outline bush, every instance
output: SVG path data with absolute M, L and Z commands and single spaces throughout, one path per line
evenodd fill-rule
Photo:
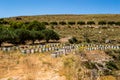
M 71 37 L 73 38 L 69 39 L 69 43 L 74 44 L 72 43 L 77 43 L 78 41 L 75 37 Z
M 69 22 L 68 21 L 68 25 L 75 25 L 75 22 L 71 22 L 73 21 Z
M 20 17 L 16 17 L 16 20 L 22 20 L 22 18 Z
M 14 31 L 4 28 L 1 28 L 0 31 L 0 46 L 2 42 L 14 42 L 12 41 L 16 40 L 17 36 L 16 32 L 15 34 Z
M 120 26 L 120 22 L 117 22 L 114 24 Z
M 115 63 L 116 62 L 110 61 L 106 63 L 107 68 L 111 70 L 118 70 L 118 68 Z
M 46 25 L 50 24 L 47 22 L 41 22 L 42 24 Z
M 18 36 L 18 41 L 17 42 L 21 44 L 21 43 L 24 44 L 25 44 L 26 39 L 27 40 L 30 40 L 30 34 L 29 30 L 21 29 L 16 29 L 15 32 Z
M 57 25 L 59 23 L 55 22 L 50 22 L 51 25 Z
M 80 25 L 85 25 L 85 22 L 83 21 L 78 21 L 77 24 Z
M 27 29 L 30 30 L 34 30 L 38 31 L 46 29 L 45 25 L 37 21 L 32 21 L 34 22 L 30 22 L 27 26 Z
M 83 64 L 86 68 L 91 69 L 96 69 L 95 63 L 89 62 L 91 61 L 85 61 L 87 62 L 83 62 Z
M 96 23 L 93 21 L 88 21 L 87 24 L 90 25 L 94 25 Z
M 20 22 L 13 22 L 10 24 L 10 28 L 17 29 L 19 29 L 23 27 L 24 25 L 24 23 Z
M 63 22 L 59 22 L 60 25 L 66 25 L 66 22 L 62 21 Z
M 44 40 L 45 38 L 46 42 L 49 42 L 49 40 L 59 40 L 60 39 L 58 34 L 54 31 L 52 30 L 47 29 L 42 31 L 44 35 Z
M 114 21 L 110 21 L 109 20 L 108 25 L 114 25 L 116 23 Z
M 30 37 L 29 38 L 32 42 L 33 45 L 35 40 L 40 40 L 44 39 L 44 38 L 43 34 L 39 31 L 35 31 L 33 30 L 28 32 L 30 32 Z
M 100 21 L 99 20 L 98 25 L 106 25 L 106 21 Z

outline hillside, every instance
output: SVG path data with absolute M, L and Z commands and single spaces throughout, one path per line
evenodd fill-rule
M 31 21 L 36 20 L 41 22 L 44 21 L 48 22 L 53 21 L 87 21 L 91 20 L 95 21 L 99 21 L 103 20 L 108 21 L 120 21 L 120 14 L 91 14 L 87 15 L 88 14 L 84 15 L 44 15 L 30 16 L 18 16 L 17 19 L 18 17 L 21 18 L 21 21 Z M 11 17 L 9 18 L 4 18 L 7 20 L 11 21 L 15 21 L 16 19 L 16 17 Z

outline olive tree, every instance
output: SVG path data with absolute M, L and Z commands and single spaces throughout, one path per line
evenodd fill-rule
M 5 42 L 10 42 L 10 43 L 14 42 L 17 38 L 17 34 L 14 33 L 14 31 L 10 30 L 7 28 L 0 28 L 0 47 L 2 43 Z
M 46 29 L 45 24 L 41 23 L 37 21 L 32 21 L 34 22 L 30 22 L 27 26 L 27 29 L 30 30 L 34 30 L 38 31 Z
M 30 35 L 29 40 L 33 41 L 32 42 L 33 45 L 34 43 L 34 41 L 37 40 L 42 40 L 44 38 L 43 34 L 39 31 L 32 30 L 31 32 L 30 30 Z
M 44 35 L 44 40 L 45 38 L 46 42 L 49 42 L 49 40 L 59 40 L 59 36 L 56 32 L 52 30 L 47 29 L 42 31 Z
M 30 34 L 29 30 L 23 29 L 16 29 L 15 32 L 18 36 L 18 41 L 17 42 L 21 44 L 21 43 L 24 44 L 25 44 L 26 39 L 27 40 L 30 40 Z

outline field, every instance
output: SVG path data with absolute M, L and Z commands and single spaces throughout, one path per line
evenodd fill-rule
M 58 51 L 58 54 L 55 55 L 59 55 L 59 48 L 58 50 L 54 49 L 59 47 L 57 46 L 53 46 L 47 47 L 44 45 L 40 45 L 43 46 L 39 47 L 40 53 L 38 53 L 38 46 L 34 47 L 35 43 L 37 42 L 39 46 L 40 43 L 47 44 L 55 43 L 56 42 L 61 44 L 65 43 L 66 47 L 71 44 L 75 45 L 82 44 L 93 44 L 93 46 L 93 47 L 97 47 L 99 44 L 99 48 L 103 47 L 100 45 L 114 45 L 118 47 L 120 47 L 120 14 L 92 14 L 86 15 L 88 14 L 85 15 L 48 15 L 26 16 L 22 16 L 12 17 L 0 19 L 0 45 L 3 47 L 0 47 L 1 50 L 4 49 L 4 44 L 8 44 L 9 43 L 15 46 L 21 46 L 16 51 L 10 52 L 4 52 L 0 51 L 0 80 L 84 80 L 95 80 L 99 77 L 99 80 L 119 80 L 120 66 L 120 50 L 111 48 L 110 47 L 110 51 L 109 48 L 100 50 L 94 49 L 92 51 L 83 49 L 87 47 L 85 46 L 79 47 L 74 49 L 72 53 L 72 48 L 65 49 L 67 48 L 63 47 L 64 51 L 67 50 L 64 56 L 55 57 L 53 58 L 50 51 L 48 48 Z M 27 52 L 19 53 L 20 49 L 22 49 Z M 81 21 L 86 23 L 83 25 L 77 23 Z M 42 54 L 43 48 L 47 51 L 43 53 Z M 101 24 L 99 24 L 100 21 L 105 21 Z M 61 25 L 60 22 L 64 22 Z M 41 24 L 44 22 L 45 25 Z M 33 54 L 31 49 L 32 50 L 34 50 Z M 94 45 L 95 43 L 97 45 L 95 46 Z M 30 45 L 26 45 L 29 44 L 30 42 Z M 113 47 L 115 46 L 110 46 Z
M 38 21 L 43 22 L 46 21 L 44 22 L 58 21 L 58 22 L 61 21 L 91 21 L 89 20 L 98 21 L 102 21 L 100 20 L 107 21 L 120 21 L 120 14 L 93 14 L 89 15 L 85 14 L 87 15 L 44 15 L 38 16 L 40 15 L 36 16 L 20 16 L 18 17 L 22 19 L 22 21 L 29 21 L 27 22 L 36 20 Z M 16 17 L 12 17 L 10 18 L 6 18 L 6 20 L 12 21 L 16 21 Z

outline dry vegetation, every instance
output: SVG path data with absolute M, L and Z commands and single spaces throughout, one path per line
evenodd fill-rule
M 56 58 L 56 59 L 51 58 L 49 54 L 37 54 L 23 55 L 18 52 L 10 53 L 4 53 L 0 52 L 0 80 L 4 79 L 7 80 L 16 80 L 14 79 L 21 80 L 49 80 L 47 79 L 54 80 L 65 80 L 65 76 L 61 75 L 60 76 L 58 70 L 62 68 L 62 60 L 60 58 Z
M 84 80 L 89 80 L 91 79 L 90 70 L 86 68 L 82 65 L 81 64 L 81 59 L 78 55 L 70 54 L 69 55 L 56 58 L 52 58 L 49 53 L 39 54 L 27 54 L 29 55 L 22 54 L 18 53 L 20 52 L 16 52 L 6 53 L 0 52 L 0 80 Z M 104 77 L 100 77 L 100 80 L 116 80 L 115 77 L 111 76 L 106 76 L 108 77 L 102 76 Z
M 108 21 L 120 21 L 120 15 L 118 14 L 93 14 L 89 15 L 48 15 L 34 16 L 18 16 L 23 19 L 21 20 L 24 21 L 31 21 L 36 20 L 41 22 L 46 21 L 44 22 L 58 21 L 90 21 L 88 20 L 92 21 L 91 20 L 95 21 L 99 21 L 103 20 Z M 13 18 L 13 17 L 9 18 L 6 18 L 7 20 L 14 21 L 16 20 L 16 17 Z
M 105 43 L 105 40 L 114 40 L 112 41 L 116 40 L 116 43 L 119 43 L 120 39 L 120 28 L 110 28 L 106 29 L 92 28 L 79 28 L 81 29 L 77 28 L 64 28 L 60 29 L 56 28 L 55 31 L 59 33 L 57 34 L 60 34 L 61 37 L 69 37 L 73 36 L 77 38 L 80 42 L 84 42 L 85 40 L 86 39 L 82 36 L 86 35 L 88 38 L 89 40 L 90 38 L 91 43 L 95 43 L 96 40 L 98 43 Z

